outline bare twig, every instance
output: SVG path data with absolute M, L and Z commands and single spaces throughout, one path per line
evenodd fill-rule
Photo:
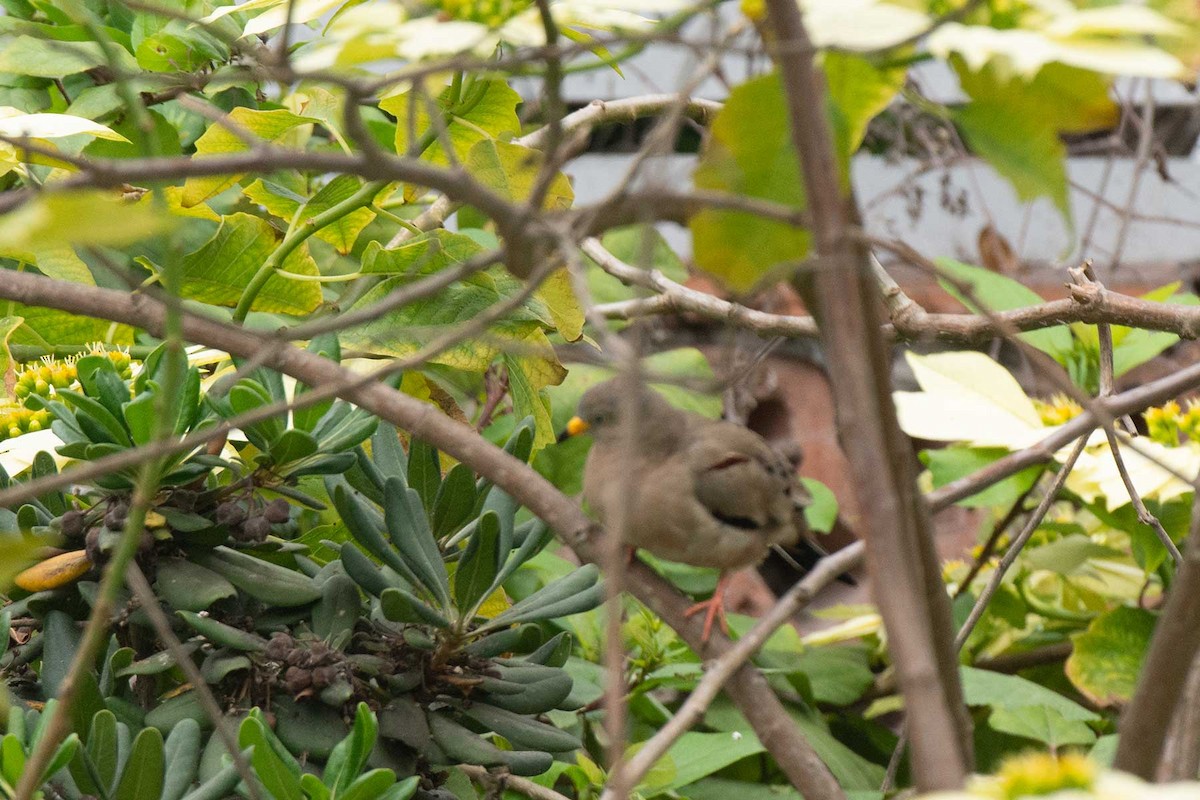
M 565 795 L 540 785 L 526 778 L 504 773 L 492 773 L 486 768 L 474 765 L 463 764 L 456 767 L 475 781 L 490 787 L 498 787 L 516 792 L 534 800 L 570 800 Z
M 626 785 L 635 787 L 676 740 L 701 719 L 704 713 L 723 687 L 743 664 L 754 654 L 779 627 L 785 624 L 819 592 L 839 576 L 861 565 L 865 549 L 861 540 L 820 560 L 808 574 L 779 599 L 769 611 L 742 637 L 728 650 L 709 665 L 703 677 L 671 719 L 654 734 L 624 766 Z M 600 800 L 611 800 L 615 796 L 606 790 Z
M 1200 491 L 1193 500 L 1191 525 L 1185 548 L 1185 557 L 1177 570 L 1147 653 L 1133 698 L 1126 707 L 1118 726 L 1120 737 L 1114 766 L 1152 781 L 1159 767 L 1167 735 L 1188 681 L 1188 674 L 1200 651 Z

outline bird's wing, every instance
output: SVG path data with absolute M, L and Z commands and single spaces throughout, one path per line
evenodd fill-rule
M 790 524 L 797 502 L 795 494 L 800 489 L 795 480 L 789 463 L 755 433 L 731 423 L 708 422 L 706 426 L 696 430 L 688 449 L 687 457 L 692 469 L 696 497 L 714 517 L 729 525 L 746 528 L 771 528 Z

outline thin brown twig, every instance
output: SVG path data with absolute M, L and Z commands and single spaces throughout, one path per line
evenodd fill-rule
M 149 619 L 157 635 L 196 692 L 202 709 L 213 724 L 216 732 L 225 746 L 252 799 L 260 800 L 259 784 L 238 743 L 237 736 L 230 724 L 230 720 L 222 711 L 209 685 L 172 629 L 169 620 L 159 604 L 159 600 L 139 565 L 134 561 L 127 567 L 126 582 Z
M 754 655 L 777 629 L 785 624 L 823 589 L 843 574 L 859 566 L 863 560 L 865 545 L 860 540 L 831 555 L 822 558 L 804 578 L 789 589 L 755 625 L 728 650 L 707 666 L 704 675 L 669 721 L 654 734 L 623 767 L 626 772 L 626 785 L 636 786 L 677 739 L 696 724 L 724 686 L 742 665 Z M 612 800 L 616 796 L 607 790 L 601 796 L 601 800 Z

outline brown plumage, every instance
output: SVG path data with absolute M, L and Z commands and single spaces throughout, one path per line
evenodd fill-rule
M 595 439 L 584 469 L 583 494 L 594 514 L 610 528 L 620 521 L 624 543 L 673 561 L 731 571 L 760 562 L 772 546 L 795 544 L 804 530 L 802 509 L 811 499 L 796 479 L 792 465 L 754 432 L 733 423 L 712 420 L 672 407 L 661 395 L 630 380 L 619 378 L 594 386 L 584 394 L 570 432 L 590 431 Z M 632 438 L 622 421 L 629 410 L 634 411 Z M 723 583 L 711 602 L 720 605 Z M 720 609 L 711 609 L 706 630 Z

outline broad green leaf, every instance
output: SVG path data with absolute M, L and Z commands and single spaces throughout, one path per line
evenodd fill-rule
M 502 79 L 487 80 L 480 78 L 464 92 L 465 97 L 454 103 L 451 89 L 447 88 L 436 97 L 427 99 L 410 90 L 382 99 L 378 107 L 396 117 L 395 149 L 398 154 L 404 155 L 422 145 L 428 146 L 416 155 L 438 164 L 450 164 L 440 133 L 432 122 L 429 111 L 431 103 L 444 116 L 445 134 L 449 141 L 456 162 L 462 162 L 475 144 L 486 139 L 498 139 L 506 135 L 517 135 L 521 130 L 516 108 L 522 102 L 520 96 Z M 416 133 L 410 140 L 410 130 Z
M 671 280 L 682 283 L 688 279 L 687 269 L 680 258 L 670 247 L 657 229 L 649 225 L 631 225 L 606 231 L 601 239 L 602 246 L 621 261 L 641 269 L 655 269 Z M 621 301 L 644 295 L 644 291 L 627 285 L 596 266 L 592 266 L 588 271 L 588 285 L 593 301 L 598 304 Z
M 807 204 L 798 160 L 792 142 L 785 101 L 778 75 L 774 73 L 748 81 L 735 88 L 711 126 L 711 138 L 692 177 L 696 187 L 767 200 L 802 210 Z M 745 292 L 762 282 L 778 265 L 798 263 L 806 258 L 812 238 L 808 230 L 740 211 L 704 209 L 690 219 L 697 265 L 739 292 Z
M 397 357 L 409 356 L 436 337 L 443 336 L 474 319 L 508 295 L 500 291 L 492 274 L 477 274 L 472 280 L 454 284 L 433 297 L 417 300 L 364 325 L 345 331 L 340 338 L 344 347 L 368 350 Z M 518 308 L 502 320 L 491 325 L 486 336 L 476 336 L 448 347 L 430 359 L 434 363 L 468 371 L 481 372 L 508 348 L 521 348 L 526 374 L 536 370 L 543 376 L 533 382 L 542 386 L 557 382 L 565 372 L 553 354 L 553 349 L 541 329 L 549 323 L 542 320 L 533 307 L 527 304 Z M 364 295 L 354 308 L 365 308 L 383 300 L 410 280 L 406 275 L 385 280 Z M 514 279 L 511 285 L 519 286 Z
M 1054 203 L 1068 223 L 1071 219 L 1067 191 L 1067 179 L 1065 167 L 1065 148 L 1054 131 L 1027 117 L 1013 116 L 1003 109 L 976 101 L 955 112 L 954 119 L 962 129 L 969 146 L 1012 184 L 1022 202 L 1046 196 Z
M 23 250 L 38 252 L 54 244 L 98 245 L 120 247 L 151 237 L 164 235 L 176 226 L 176 220 L 149 205 L 126 201 L 118 193 L 95 190 L 83 190 L 69 193 L 60 192 L 40 194 L 13 211 L 0 218 L 0 251 Z
M 59 79 L 99 67 L 108 67 L 121 74 L 136 74 L 139 70 L 134 58 L 121 47 L 112 47 L 115 63 L 110 65 L 107 56 L 99 43 L 92 41 L 70 41 L 42 39 L 27 35 L 20 35 L 8 40 L 0 51 L 0 72 Z
M 845 706 L 857 701 L 875 680 L 870 668 L 870 652 L 865 645 L 853 643 L 836 646 L 804 648 L 801 652 L 789 654 L 779 661 L 791 661 L 787 668 L 804 674 L 816 702 Z
M 232 131 L 231 127 L 243 135 L 250 134 L 266 143 L 275 143 L 297 126 L 318 121 L 312 118 L 303 117 L 281 109 L 260 111 L 244 107 L 236 107 L 228 114 L 227 121 L 223 120 L 213 123 L 195 143 L 197 158 L 217 156 L 248 152 L 252 146 Z M 184 188 L 183 207 L 194 206 L 234 185 L 242 176 L 238 174 L 195 177 L 187 179 Z
M 1012 710 L 1031 707 L 1040 707 L 1054 711 L 1065 719 L 1085 722 L 1099 720 L 1100 715 L 1037 683 L 1015 675 L 1008 675 L 964 666 L 960 668 L 965 703 L 970 706 L 987 706 Z
M 1010 450 L 1002 448 L 976 448 L 952 446 L 939 449 L 922 451 L 920 455 L 921 461 L 929 468 L 934 488 L 939 488 L 976 471 L 1009 454 Z M 1013 504 L 1024 492 L 1028 490 L 1042 473 L 1044 466 L 1039 464 L 1027 468 L 969 497 L 960 500 L 957 504 L 966 507 L 989 507 Z
M 469 236 L 439 228 L 433 231 L 420 234 L 394 248 L 386 248 L 377 242 L 371 242 L 363 253 L 362 268 L 363 273 L 384 274 L 430 274 L 464 262 L 484 251 L 484 247 Z
M 1064 666 L 1067 676 L 1078 690 L 1099 706 L 1105 707 L 1129 701 L 1142 674 L 1142 666 L 1155 626 L 1155 615 L 1143 609 L 1121 606 L 1094 619 L 1086 631 L 1074 636 L 1074 649 Z
M 173 609 L 196 612 L 203 611 L 219 600 L 236 596 L 237 592 L 233 585 L 219 574 L 184 558 L 171 558 L 160 561 L 157 569 L 156 590 L 159 597 Z
M 1054 747 L 1073 745 L 1089 745 L 1096 741 L 1096 733 L 1084 722 L 1065 718 L 1055 710 L 1042 706 L 1029 706 L 1016 709 L 996 708 L 989 714 L 988 723 L 991 728 L 1011 735 L 1034 739 Z
M 258 217 L 239 212 L 224 217 L 217 233 L 197 250 L 184 257 L 181 267 L 183 296 L 222 306 L 234 307 L 257 270 L 278 245 L 277 234 L 270 224 Z M 309 313 L 321 303 L 321 288 L 316 282 L 288 279 L 282 272 L 314 277 L 320 273 L 303 243 L 283 262 L 281 271 L 270 278 L 256 297 L 252 310 L 300 315 Z
M 195 71 L 209 66 L 211 62 L 226 60 L 229 56 L 229 48 L 222 40 L 204 28 L 181 19 L 175 19 L 147 13 L 137 13 L 134 19 L 131 37 L 137 62 L 142 69 L 154 72 L 168 72 Z
M 515 417 L 533 416 L 535 436 L 533 446 L 536 451 L 554 442 L 557 438 L 550 412 L 548 399 L 542 391 L 546 386 L 559 384 L 564 376 L 563 372 L 539 357 L 534 357 L 505 354 L 503 358 L 506 365 L 509 381 L 509 391 L 512 398 Z M 537 338 L 544 339 L 544 335 Z
M 555 329 L 567 342 L 578 341 L 582 335 L 585 321 L 584 312 L 571 284 L 570 275 L 566 269 L 560 269 L 550 274 L 541 284 L 535 292 L 535 297 L 545 305 L 552 319 Z
M 468 153 L 465 163 L 467 169 L 476 180 L 507 199 L 518 202 L 528 201 L 533 190 L 544 160 L 543 153 L 516 144 L 489 139 L 484 139 L 475 144 Z M 568 178 L 560 172 L 553 178 L 543 200 L 542 207 L 549 210 L 564 210 L 570 208 L 574 200 L 574 193 Z
M 1116 125 L 1120 115 L 1119 110 L 1110 93 L 1112 80 L 1109 76 L 1060 63 L 1048 64 L 1039 71 L 1032 81 L 1026 81 L 1005 72 L 999 65 L 991 64 L 978 71 L 969 70 L 959 58 L 950 60 L 955 68 L 963 90 L 975 100 L 1003 105 L 1009 108 L 1012 114 L 1032 117 L 1059 133 L 1078 134 L 1107 129 Z
M 812 503 L 805 507 L 804 514 L 806 522 L 810 529 L 818 533 L 827 533 L 832 530 L 837 520 L 839 506 L 836 496 L 825 484 L 815 479 L 804 477 L 801 481 L 812 497 Z
M 350 253 L 359 235 L 375 218 L 376 214 L 367 207 L 360 207 L 318 230 L 314 235 L 330 244 L 340 253 L 344 255 Z M 325 185 L 305 203 L 301 212 L 301 221 L 310 219 L 337 204 L 348 199 L 362 188 L 362 180 L 352 175 L 339 175 Z
M 940 278 L 939 282 L 945 290 L 971 310 L 1005 311 L 1039 305 L 1046 302 L 1040 295 L 1017 281 L 983 268 L 965 264 L 949 258 L 939 258 L 934 260 L 942 273 L 950 280 Z M 1066 326 L 1055 326 L 1049 328 L 1021 333 L 1019 338 L 1065 364 L 1074 347 L 1072 335 Z M 959 288 L 956 283 L 969 287 L 969 293 Z
M 1139 365 L 1147 362 L 1180 340 L 1176 334 L 1139 328 L 1128 328 L 1124 326 L 1112 326 L 1112 331 L 1114 344 L 1113 359 L 1114 373 L 1118 377 Z M 1142 295 L 1143 299 L 1177 305 L 1194 306 L 1200 304 L 1200 298 L 1190 293 L 1174 293 L 1180 284 L 1176 282 Z
M 902 87 L 907 74 L 906 67 L 879 68 L 863 57 L 833 50 L 823 52 L 822 65 L 826 79 L 830 111 L 840 156 L 846 161 L 858 148 L 866 133 L 869 122 L 887 107 Z
M 653 797 L 695 782 L 743 759 L 763 752 L 764 748 L 751 731 L 747 730 L 715 733 L 689 732 L 680 737 L 662 758 L 657 761 L 635 791 L 645 797 Z M 641 746 L 634 745 L 627 750 L 626 757 L 632 757 Z

